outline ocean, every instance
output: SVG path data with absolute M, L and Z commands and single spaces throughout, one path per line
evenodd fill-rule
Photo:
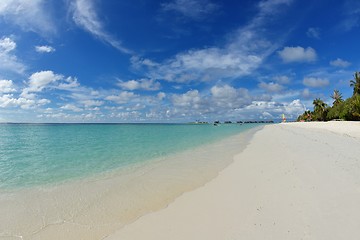
M 198 124 L 0 124 L 0 188 L 7 188 L 28 187 L 62 182 L 78 178 L 83 178 L 96 174 L 165 156 L 213 142 L 241 132 L 255 126 L 251 124 L 226 124 L 216 127 L 212 125 Z
M 11 239 L 64 239 L 71 240 L 86 239 L 95 240 L 102 239 L 148 213 L 164 208 L 182 194 L 202 186 L 218 175 L 221 170 L 233 162 L 234 156 L 244 149 L 254 133 L 260 128 L 259 124 L 223 124 L 219 126 L 195 124 L 0 124 L 0 217 L 0 238 Z

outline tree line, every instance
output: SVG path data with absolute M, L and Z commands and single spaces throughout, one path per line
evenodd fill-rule
M 350 86 L 353 87 L 353 95 L 345 100 L 344 101 L 342 95 L 336 88 L 331 96 L 333 100 L 332 106 L 329 106 L 323 101 L 319 98 L 316 98 L 313 102 L 314 107 L 314 111 L 306 111 L 298 117 L 297 121 L 328 121 L 336 119 L 346 120 L 351 121 L 360 121 L 360 72 L 355 72 L 352 80 L 350 80 Z

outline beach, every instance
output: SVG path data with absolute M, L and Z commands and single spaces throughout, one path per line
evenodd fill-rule
M 233 156 L 244 149 L 254 133 L 263 126 L 255 124 L 214 126 L 210 125 L 190 125 L 186 124 L 168 125 L 125 125 L 73 125 L 69 124 L 55 125 L 2 125 L 2 133 L 4 137 L 1 142 L 0 155 L 6 158 L 0 161 L 1 184 L 0 191 L 0 239 L 37 239 L 98 240 L 110 235 L 144 215 L 164 208 L 184 193 L 199 188 L 217 176 L 219 172 L 233 162 Z M 72 173 L 79 172 L 79 176 L 75 178 L 68 174 L 70 169 Z M 107 171 L 95 171 L 107 168 Z
M 234 161 L 215 178 L 202 187 L 190 192 L 185 193 L 163 209 L 146 215 L 104 239 L 106 240 L 169 239 L 215 239 L 328 239 L 358 239 L 360 232 L 360 122 L 329 122 L 327 123 L 291 123 L 268 125 L 255 134 L 245 149 L 234 157 Z
M 95 240 L 102 239 L 109 240 L 214 239 L 357 239 L 360 234 L 360 122 L 312 122 L 310 123 L 288 123 L 261 125 L 231 136 L 183 151 L 94 175 L 85 178 L 71 179 L 65 182 L 4 190 L 0 190 L 0 239 L 40 239 Z

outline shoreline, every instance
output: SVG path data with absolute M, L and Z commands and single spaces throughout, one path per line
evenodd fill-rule
M 144 215 L 163 209 L 181 195 L 202 186 L 212 179 L 216 177 L 218 173 L 233 161 L 233 156 L 246 146 L 249 139 L 260 127 L 256 127 L 242 133 L 208 144 L 175 154 L 154 160 L 129 169 L 129 171 L 123 170 L 116 171 L 88 179 L 65 183 L 58 186 L 47 186 L 2 193 L 0 197 L 0 213 L 3 217 L 0 221 L 0 226 L 4 226 L 0 231 L 0 237 L 6 237 L 10 239 L 52 239 L 101 239 Z
M 166 208 L 146 215 L 121 229 L 116 233 L 105 238 L 106 240 L 169 239 L 215 239 L 356 239 L 360 234 L 360 208 L 358 203 L 360 199 L 360 136 L 360 123 L 337 122 L 333 123 L 291 123 L 268 125 L 256 133 L 245 149 L 235 157 L 235 161 L 219 173 L 219 175 L 204 186 L 182 195 Z

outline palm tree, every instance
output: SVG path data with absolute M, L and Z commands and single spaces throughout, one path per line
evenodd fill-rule
M 354 79 L 352 80 L 350 80 L 350 86 L 354 88 L 353 92 L 353 96 L 359 94 L 360 96 L 360 72 L 355 72 L 354 75 Z
M 334 99 L 333 105 L 335 106 L 336 105 L 342 102 L 343 102 L 342 96 L 343 95 L 339 92 L 340 91 L 335 89 L 333 93 L 330 97 L 333 99 Z
M 316 112 L 319 111 L 324 111 L 326 106 L 326 105 L 320 98 L 316 98 L 313 102 L 314 107 L 314 111 Z
M 325 120 L 326 112 L 326 107 L 327 107 L 326 103 L 323 102 L 320 98 L 316 98 L 313 102 L 314 107 L 314 111 L 315 115 L 316 116 L 318 120 L 322 120 L 323 121 Z

